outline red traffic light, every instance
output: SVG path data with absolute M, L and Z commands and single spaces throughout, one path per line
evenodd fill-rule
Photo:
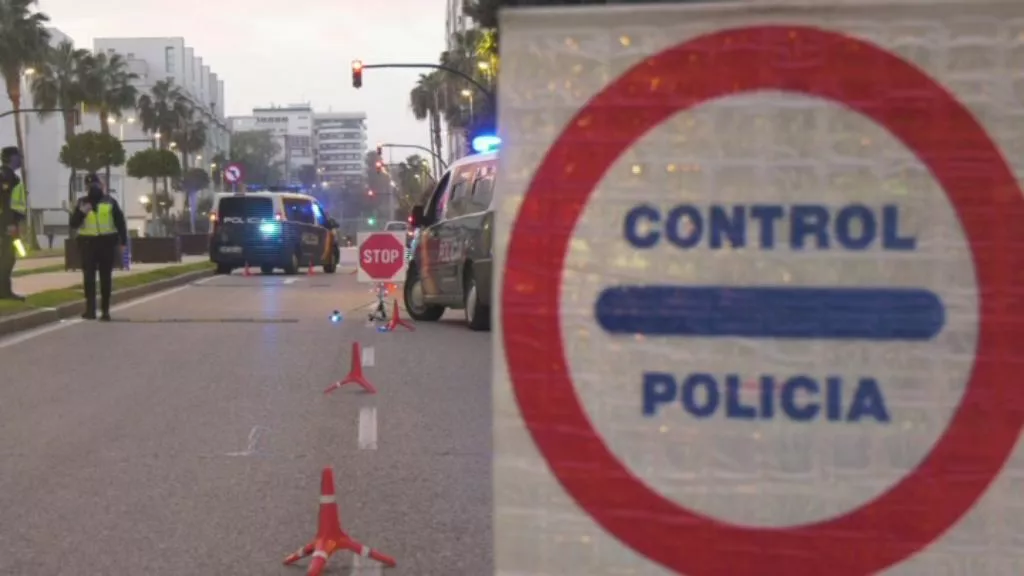
M 374 196 L 374 191 L 372 190 L 368 190 L 367 192 L 368 196 Z
M 378 159 L 376 162 L 376 169 L 378 173 L 382 173 L 384 170 L 383 162 L 382 161 Z
M 352 63 L 352 84 L 354 88 L 360 88 L 362 85 L 362 77 L 363 65 L 360 60 L 353 60 Z

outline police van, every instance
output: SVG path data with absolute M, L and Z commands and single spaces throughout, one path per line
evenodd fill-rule
M 467 157 L 456 161 L 442 177 L 425 204 L 413 207 L 410 222 L 415 231 L 404 288 L 404 297 L 408 314 L 417 321 L 435 321 L 441 318 L 446 309 L 463 309 L 469 329 L 481 331 L 490 329 L 490 315 L 492 272 L 492 232 L 495 204 L 493 191 L 498 157 L 496 151 Z
M 261 191 L 240 193 L 221 193 L 216 195 L 211 213 L 209 252 L 211 261 L 216 264 L 218 274 L 230 274 L 234 269 L 246 266 L 258 267 L 264 274 L 271 274 L 277 269 L 282 269 L 287 274 L 296 274 L 302 267 L 321 266 L 326 273 L 334 273 L 338 266 L 340 251 L 334 232 L 338 227 L 337 222 L 329 216 L 314 197 L 302 193 Z

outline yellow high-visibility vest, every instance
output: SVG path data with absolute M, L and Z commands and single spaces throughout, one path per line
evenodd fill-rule
M 12 211 L 21 214 L 23 217 L 27 212 L 27 201 L 25 188 L 23 182 L 19 182 L 15 187 L 12 192 L 10 204 Z
M 115 224 L 113 214 L 113 205 L 108 201 L 104 200 L 99 202 L 96 209 L 91 211 L 86 215 L 82 225 L 78 230 L 79 236 L 97 236 L 117 234 L 117 230 Z

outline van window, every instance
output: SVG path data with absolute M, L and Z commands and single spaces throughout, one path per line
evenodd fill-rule
M 449 198 L 447 207 L 443 214 L 443 219 L 449 219 L 458 217 L 471 212 L 470 201 L 472 190 L 472 178 L 476 167 L 463 167 L 457 172 L 449 193 Z
M 311 202 L 305 199 L 283 198 L 282 200 L 285 212 L 286 218 L 289 221 L 307 224 L 316 224 Z
M 472 193 L 470 199 L 470 212 L 481 212 L 489 209 L 493 193 L 493 189 L 495 178 L 495 168 L 494 163 L 489 163 L 478 171 L 473 186 Z
M 218 217 L 241 218 L 246 219 L 256 217 L 266 219 L 274 219 L 274 214 L 273 203 L 271 199 L 258 197 L 246 196 L 232 196 L 221 198 L 217 208 Z
M 441 178 L 429 198 L 425 207 L 425 216 L 428 222 L 434 223 L 440 220 L 443 213 L 442 209 L 447 198 L 448 184 L 451 178 L 451 172 L 446 172 Z
M 326 226 L 328 219 L 322 208 L 317 202 L 313 202 L 311 206 L 314 214 L 315 222 L 318 226 Z

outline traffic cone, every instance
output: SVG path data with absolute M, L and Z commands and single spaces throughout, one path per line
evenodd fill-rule
M 311 258 L 307 273 L 308 276 L 313 276 L 315 275 L 314 268 L 314 262 L 313 258 Z
M 411 331 L 415 331 L 414 325 L 400 318 L 400 309 L 397 300 L 394 300 L 393 311 L 391 318 L 387 326 L 387 331 L 394 331 L 398 326 L 402 326 Z
M 284 559 L 284 565 L 290 565 L 305 557 L 312 556 L 307 572 L 307 576 L 319 576 L 324 568 L 330 556 L 337 552 L 346 550 L 366 558 L 370 558 L 389 567 L 398 565 L 394 559 L 351 538 L 341 527 L 332 468 L 326 467 L 322 472 L 320 501 L 317 533 L 313 542 L 306 545 Z
M 364 376 L 362 368 L 362 357 L 360 344 L 357 342 L 353 342 L 351 356 L 351 367 L 349 373 L 341 380 L 328 387 L 323 393 L 327 394 L 347 384 L 353 383 L 361 386 L 368 394 L 376 394 L 376 389 Z
M 251 276 L 250 266 L 247 260 L 244 265 L 243 276 L 247 277 Z

